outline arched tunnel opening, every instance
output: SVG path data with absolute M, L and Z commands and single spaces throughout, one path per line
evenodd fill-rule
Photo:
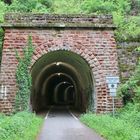
M 94 91 L 92 71 L 85 59 L 84 59 L 79 55 L 70 51 L 59 51 L 61 50 L 57 51 L 50 52 L 44 55 L 36 61 L 36 63 L 32 66 L 31 70 L 32 80 L 32 86 L 30 99 L 32 110 L 36 112 L 46 109 L 53 105 L 54 106 L 59 106 L 57 105 L 64 106 L 70 106 L 75 109 L 76 109 L 81 112 L 85 112 L 88 108 L 89 107 L 89 103 L 92 99 Z

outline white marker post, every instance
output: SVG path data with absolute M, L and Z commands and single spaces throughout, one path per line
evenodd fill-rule
M 115 106 L 114 99 L 116 95 L 116 91 L 119 83 L 119 77 L 113 76 L 107 76 L 106 79 L 106 83 L 108 84 L 109 92 L 110 90 L 110 95 L 112 98 L 112 104 L 113 118 L 115 114 Z

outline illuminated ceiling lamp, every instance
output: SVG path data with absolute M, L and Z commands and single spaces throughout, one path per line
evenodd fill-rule
M 60 76 L 62 74 L 59 73 L 56 75 Z
M 59 66 L 60 64 L 60 62 L 56 62 L 56 66 Z

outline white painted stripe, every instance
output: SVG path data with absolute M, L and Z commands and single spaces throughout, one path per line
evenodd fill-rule
M 45 120 L 47 120 L 49 114 L 51 109 L 52 109 L 52 106 L 51 106 L 46 115 Z
M 72 113 L 69 109 L 69 112 L 75 120 L 80 120 Z

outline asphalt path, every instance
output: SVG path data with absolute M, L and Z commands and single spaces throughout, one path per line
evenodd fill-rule
M 37 140 L 103 140 L 103 138 L 97 134 L 92 130 L 80 122 L 71 112 L 67 107 L 52 107 L 48 112 L 45 118 L 45 120 L 41 130 L 38 136 Z

